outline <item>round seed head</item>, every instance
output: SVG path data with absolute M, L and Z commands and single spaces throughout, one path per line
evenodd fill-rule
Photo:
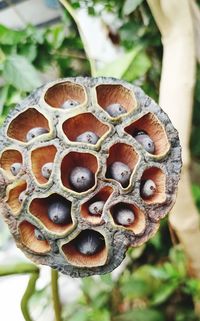
M 112 117 L 116 117 L 121 115 L 127 112 L 127 111 L 121 104 L 117 103 L 113 103 L 113 104 L 108 105 L 105 109 L 110 116 Z
M 133 211 L 127 208 L 121 208 L 117 210 L 115 214 L 115 219 L 116 223 L 120 225 L 127 226 L 131 225 L 134 221 L 135 219 L 135 215 Z
M 46 178 L 46 179 L 50 179 L 49 178 L 52 172 L 53 167 L 53 163 L 51 162 L 44 164 L 41 169 L 42 176 Z
M 95 134 L 96 133 L 89 131 L 87 131 L 81 134 L 82 135 L 77 136 L 76 141 L 79 142 L 87 143 L 92 144 L 96 144 L 99 138 L 99 136 Z
M 73 169 L 70 174 L 70 183 L 74 189 L 78 192 L 82 192 L 87 190 L 93 186 L 94 184 L 94 174 L 87 168 L 78 166 Z
M 60 201 L 56 201 L 49 205 L 48 210 L 48 216 L 51 221 L 56 224 L 65 224 L 69 223 L 71 219 L 71 214 L 70 216 L 71 209 L 69 205 L 59 200 Z
M 84 255 L 93 255 L 99 252 L 102 248 L 103 244 L 103 240 L 97 234 L 93 233 L 89 232 L 91 233 L 81 235 L 77 238 L 76 247 L 77 251 Z
M 145 198 L 151 197 L 155 193 L 156 189 L 156 185 L 153 180 L 149 179 L 141 183 L 141 196 Z
M 139 133 L 139 136 L 138 134 L 134 137 L 143 147 L 147 152 L 153 154 L 155 150 L 155 146 L 154 143 L 150 137 L 146 134 Z
M 37 240 L 42 241 L 46 240 L 45 239 L 45 238 L 41 231 L 37 228 L 34 229 L 34 234 L 37 239 Z
M 60 108 L 64 109 L 68 109 L 73 108 L 79 105 L 80 104 L 79 102 L 72 99 L 69 99 L 65 101 L 64 102 L 60 107 Z
M 131 171 L 129 167 L 125 164 L 121 162 L 117 161 L 116 161 L 109 167 L 111 177 L 120 183 L 121 183 L 122 186 L 127 186 L 129 182 L 130 174 L 131 176 Z
M 36 128 L 31 128 L 33 129 L 29 130 L 26 136 L 26 141 L 28 142 L 38 136 L 48 133 L 48 130 L 46 128 L 38 127 L 34 127 Z
M 97 201 L 89 205 L 89 210 L 90 214 L 95 215 L 101 215 L 103 211 L 103 209 L 105 202 L 103 201 Z
M 18 199 L 19 203 L 21 203 L 25 200 L 26 196 L 26 191 L 22 191 L 19 195 Z
M 17 176 L 21 169 L 22 165 L 23 164 L 19 163 L 15 162 L 17 163 L 13 163 L 10 168 L 11 173 L 15 176 Z

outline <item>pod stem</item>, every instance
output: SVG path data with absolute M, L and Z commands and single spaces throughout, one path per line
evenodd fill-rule
M 52 297 L 54 309 L 55 315 L 55 321 L 62 321 L 61 312 L 61 305 L 59 296 L 58 281 L 58 271 L 53 269 L 51 269 L 51 285 Z
M 35 290 L 36 282 L 39 277 L 39 273 L 40 271 L 38 267 L 36 265 L 28 263 L 22 263 L 17 263 L 9 265 L 10 264 L 1 265 L 0 268 L 0 277 L 5 276 L 23 274 L 30 274 L 30 278 L 25 292 L 22 298 L 21 303 L 21 310 L 25 320 L 28 321 L 32 321 L 30 314 L 28 305 L 29 301 Z
M 35 290 L 36 283 L 39 276 L 39 272 L 35 272 L 31 274 L 26 290 L 22 298 L 21 303 L 21 309 L 25 320 L 28 321 L 32 321 L 33 319 L 31 318 L 28 305 L 29 301 Z
M 81 38 L 86 56 L 90 65 L 91 72 L 91 76 L 95 76 L 96 74 L 96 68 L 94 59 L 91 56 L 90 49 L 86 38 L 81 27 L 74 9 L 73 8 L 69 3 L 67 0 L 59 0 L 60 2 L 64 7 L 70 15 L 74 21 L 76 25 L 79 32 L 79 34 Z

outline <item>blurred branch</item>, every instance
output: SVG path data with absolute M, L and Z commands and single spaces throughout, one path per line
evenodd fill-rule
M 160 87 L 160 106 L 167 112 L 175 126 L 179 132 L 183 154 L 183 169 L 176 203 L 169 217 L 170 223 L 183 246 L 188 259 L 190 275 L 200 278 L 200 253 L 198 247 L 200 243 L 200 222 L 198 212 L 193 200 L 191 192 L 189 169 L 190 157 L 189 144 L 193 106 L 193 97 L 194 93 L 196 64 L 195 51 L 195 40 L 193 22 L 193 17 L 191 11 L 191 0 L 181 0 L 183 1 L 170 0 L 166 1 L 162 0 L 147 0 L 151 10 L 161 32 L 164 51 L 163 56 L 162 73 Z
M 35 272 L 33 273 L 32 273 L 29 280 L 28 285 L 21 301 L 21 309 L 24 317 L 26 321 L 32 321 L 32 319 L 30 315 L 28 305 L 29 301 L 35 290 L 36 282 L 39 276 L 39 272 Z
M 61 307 L 59 295 L 58 284 L 58 271 L 53 269 L 51 269 L 51 279 L 52 297 L 53 303 L 55 315 L 55 321 L 62 321 L 61 314 Z
M 82 30 L 76 15 L 75 11 L 71 5 L 69 4 L 67 0 L 59 0 L 60 2 L 65 8 L 71 16 L 73 19 L 78 29 L 83 45 L 87 58 L 89 62 L 91 71 L 91 75 L 94 76 L 96 75 L 96 68 L 94 59 L 91 56 L 90 50 L 86 39 L 84 34 Z

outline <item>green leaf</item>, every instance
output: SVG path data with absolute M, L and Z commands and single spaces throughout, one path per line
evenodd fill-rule
M 0 115 L 2 115 L 4 105 L 6 101 L 8 96 L 9 86 L 10 85 L 6 85 L 2 88 L 0 88 Z
M 159 312 L 155 310 L 151 309 L 144 309 L 142 310 L 138 309 L 134 309 L 134 310 L 120 315 L 115 318 L 112 319 L 115 321 L 163 321 L 165 320 L 162 314 Z
M 41 81 L 39 77 L 39 75 L 37 71 L 34 67 L 25 57 L 17 55 L 10 55 L 6 60 L 4 66 L 3 72 L 3 76 L 8 83 L 13 85 L 16 88 L 22 91 L 28 92 L 40 86 L 41 86 Z
M 6 56 L 2 49 L 0 47 L 0 64 L 3 64 L 6 58 Z
M 11 45 L 13 46 L 21 42 L 24 42 L 27 36 L 26 31 L 19 31 L 10 29 L 2 25 L 0 25 L 0 41 L 1 45 Z
M 106 64 L 106 66 L 101 69 L 100 68 L 97 72 L 97 76 L 109 76 L 118 78 L 122 78 L 141 49 L 141 47 L 139 46 L 137 47 L 136 47 L 132 50 L 126 53 L 119 58 L 113 61 L 112 63 Z
M 124 15 L 128 15 L 132 13 L 143 1 L 144 0 L 126 0 L 123 7 L 123 13 Z
M 33 62 L 37 55 L 37 45 L 33 43 L 29 43 L 21 45 L 19 49 L 18 54 L 24 56 L 31 62 Z
M 141 52 L 139 53 L 138 53 L 134 60 L 131 63 L 129 67 L 123 76 L 123 79 L 130 82 L 135 81 L 133 80 L 138 79 L 146 74 L 146 73 L 151 66 L 151 63 L 149 58 L 145 52 Z
M 63 26 L 59 25 L 59 26 L 54 27 L 49 30 L 46 35 L 46 39 L 47 41 L 53 48 L 58 49 L 62 44 L 65 38 L 65 28 L 64 30 Z
M 132 277 L 129 281 L 122 285 L 121 289 L 122 295 L 128 298 L 135 298 L 148 296 L 150 291 L 149 285 L 145 280 L 139 279 Z
M 178 286 L 178 284 L 179 283 L 175 282 L 170 283 L 170 282 L 166 284 L 162 284 L 159 289 L 155 292 L 151 301 L 153 305 L 158 305 L 163 303 L 164 302 L 171 296 Z

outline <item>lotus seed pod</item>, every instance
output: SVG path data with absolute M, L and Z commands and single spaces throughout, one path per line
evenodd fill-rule
M 125 108 L 121 105 L 118 103 L 113 103 L 106 107 L 106 109 L 105 109 L 110 116 L 113 117 L 117 117 L 127 112 Z
M 48 206 L 48 216 L 51 221 L 56 224 L 64 224 L 69 223 L 71 217 L 70 216 L 70 209 L 69 205 L 61 202 L 62 201 L 56 201 L 58 202 L 54 202 Z
M 41 173 L 44 178 L 45 176 L 46 180 L 47 178 L 48 180 L 51 175 L 53 167 L 53 163 L 51 162 L 44 164 L 41 169 Z
M 82 134 L 78 136 L 77 135 L 76 141 L 79 142 L 92 144 L 96 144 L 99 138 L 99 136 L 94 133 L 90 131 L 87 131 Z
M 141 182 L 141 196 L 145 198 L 151 197 L 156 191 L 156 185 L 153 180 L 149 179 L 143 182 Z
M 81 235 L 80 236 L 76 245 L 77 251 L 84 255 L 93 255 L 100 251 L 102 246 L 102 239 L 97 235 L 93 233 L 91 233 L 87 235 L 85 233 Z
M 116 223 L 124 226 L 128 226 L 132 224 L 133 224 L 133 223 L 135 219 L 135 215 L 133 211 L 127 208 L 120 208 L 116 211 L 115 215 L 115 219 Z
M 11 173 L 15 176 L 17 176 L 21 169 L 22 165 L 21 163 L 13 163 L 10 168 Z
M 45 238 L 41 231 L 39 229 L 35 228 L 34 233 L 34 234 L 37 239 L 37 240 L 41 241 L 45 240 Z
M 131 171 L 129 167 L 125 164 L 121 162 L 117 161 L 118 162 L 114 162 L 110 167 L 110 174 L 112 178 L 120 183 L 121 183 L 122 187 L 123 185 L 124 187 L 128 185 L 130 176 L 131 175 Z
M 105 202 L 103 201 L 97 201 L 95 202 L 91 204 L 90 203 L 89 209 L 89 213 L 93 215 L 101 215 L 103 211 L 103 206 L 104 208 Z
M 93 173 L 87 168 L 83 167 L 78 166 L 80 167 L 76 167 L 71 171 L 70 178 L 70 182 L 73 188 L 78 192 L 83 192 L 87 190 L 93 186 L 94 184 L 94 177 Z
M 36 128 L 31 128 L 33 129 L 29 130 L 26 136 L 26 141 L 28 142 L 35 138 L 35 137 L 48 133 L 48 130 L 46 128 L 38 127 L 34 127 Z
M 65 109 L 70 109 L 76 107 L 80 104 L 79 102 L 72 99 L 69 99 L 65 101 L 60 107 L 60 108 Z
M 134 138 L 139 142 L 148 153 L 153 154 L 154 154 L 155 148 L 154 142 L 152 140 L 148 135 L 144 133 L 144 134 L 141 132 L 139 132 Z
M 106 77 L 92 78 L 76 77 L 62 79 L 46 84 L 35 91 L 12 110 L 0 130 L 0 209 L 19 248 L 35 263 L 47 265 L 73 277 L 82 277 L 108 273 L 120 265 L 128 248 L 140 246 L 149 240 L 157 231 L 161 221 L 170 211 L 174 203 L 181 169 L 181 149 L 178 135 L 168 117 L 157 104 L 138 87 L 121 80 Z

